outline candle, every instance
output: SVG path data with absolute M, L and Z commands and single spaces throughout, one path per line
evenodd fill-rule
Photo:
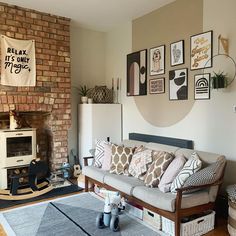
M 117 78 L 117 90 L 119 90 L 119 78 Z

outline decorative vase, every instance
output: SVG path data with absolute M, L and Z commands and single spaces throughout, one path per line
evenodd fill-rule
M 15 130 L 17 127 L 17 123 L 14 116 L 12 115 L 10 115 L 10 130 Z
M 88 101 L 88 97 L 86 96 L 82 96 L 81 98 L 81 102 L 84 104 L 86 104 Z
M 88 104 L 92 104 L 93 103 L 93 99 L 92 98 L 88 98 Z

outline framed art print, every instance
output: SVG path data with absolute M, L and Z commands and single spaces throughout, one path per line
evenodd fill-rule
M 165 45 L 160 46 L 156 47 L 150 49 L 150 76 L 159 75 L 164 74 L 165 72 Z
M 194 80 L 194 96 L 195 100 L 199 100 L 210 99 L 210 73 L 205 73 L 207 74 L 203 74 L 195 75 Z
M 127 55 L 127 96 L 132 96 L 147 95 L 147 49 L 139 51 Z
M 192 36 L 191 35 L 190 55 L 191 59 L 190 64 L 191 62 L 191 67 L 190 65 L 191 70 L 195 70 L 200 69 L 212 67 L 212 39 L 213 31 L 210 31 L 203 33 Z
M 169 99 L 172 100 L 187 100 L 188 98 L 188 72 L 186 67 L 185 69 L 183 69 L 173 70 L 169 71 Z
M 170 54 L 171 62 L 171 66 L 174 66 L 184 64 L 184 40 L 181 40 L 170 44 Z
M 149 82 L 149 93 L 152 94 L 158 94 L 165 93 L 165 78 L 153 78 L 155 79 L 150 79 Z

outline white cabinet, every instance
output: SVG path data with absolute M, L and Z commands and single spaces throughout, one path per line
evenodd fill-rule
M 79 121 L 79 125 L 78 129 L 79 135 L 78 139 L 79 145 L 79 150 L 80 164 L 84 165 L 82 158 L 86 156 L 90 156 L 89 150 L 95 147 L 95 139 L 106 140 L 109 138 L 112 143 L 120 143 L 122 139 L 122 108 L 121 104 L 79 104 L 78 115 Z

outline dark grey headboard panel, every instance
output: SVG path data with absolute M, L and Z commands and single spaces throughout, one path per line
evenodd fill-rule
M 193 149 L 193 141 L 191 140 L 187 140 L 175 138 L 158 136 L 152 135 L 143 134 L 137 133 L 129 133 L 129 139 L 134 140 L 142 141 L 147 142 L 152 142 L 157 143 L 174 146 L 178 147 L 183 148 Z

